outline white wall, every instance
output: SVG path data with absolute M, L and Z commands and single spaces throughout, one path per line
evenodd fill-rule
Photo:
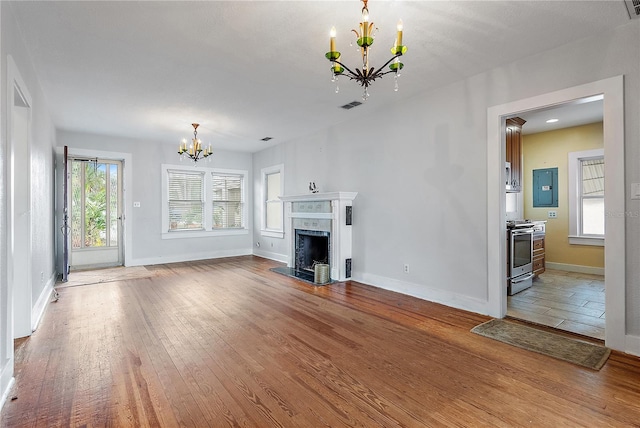
M 308 181 L 316 181 L 322 191 L 359 191 L 354 204 L 354 222 L 353 279 L 481 313 L 487 313 L 488 284 L 487 279 L 487 111 L 489 107 L 618 75 L 625 75 L 626 195 L 632 182 L 640 182 L 640 131 L 637 119 L 640 115 L 640 51 L 637 46 L 640 35 L 640 21 L 635 20 L 610 32 L 579 41 L 487 72 L 428 93 L 418 94 L 410 101 L 368 114 L 366 124 L 349 122 L 254 154 L 254 176 L 263 168 L 280 162 L 285 164 L 285 194 L 307 193 Z M 626 224 L 627 246 L 626 335 L 640 335 L 640 268 L 634 261 L 640 258 L 640 220 L 638 215 L 628 215 Z M 627 213 L 640 213 L 640 201 L 627 199 Z M 286 252 L 286 239 L 274 242 L 274 252 Z M 403 274 L 403 263 L 410 264 L 410 274 Z M 254 240 L 266 241 L 256 229 Z
M 244 235 L 194 238 L 184 239 L 161 239 L 161 212 L 162 206 L 161 179 L 161 164 L 181 164 L 177 152 L 177 139 L 175 146 L 164 142 L 136 140 L 119 137 L 60 131 L 57 138 L 60 153 L 63 146 L 68 145 L 70 155 L 91 151 L 123 153 L 129 155 L 131 162 L 124 165 L 125 179 L 124 185 L 125 199 L 125 233 L 130 239 L 124 239 L 131 247 L 125 247 L 125 261 L 127 265 L 153 264 L 251 254 L 252 248 L 251 222 L 249 221 L 249 233 Z M 249 175 L 247 194 L 252 195 L 253 191 L 251 171 L 251 154 L 247 153 L 218 150 L 214 152 L 213 162 L 203 165 L 209 168 L 217 168 L 247 170 Z M 248 209 L 251 214 L 253 207 L 252 200 L 248 198 Z M 133 201 L 140 202 L 140 208 L 133 208 Z M 58 258 L 58 265 L 62 266 L 61 253 Z M 62 207 L 62 199 L 60 194 L 58 207 Z M 61 222 L 62 216 L 58 211 L 58 217 Z M 121 158 L 116 154 L 112 158 Z M 62 161 L 58 167 L 62 170 Z M 193 165 L 185 161 L 185 165 Z M 185 127 L 185 134 L 189 131 Z
M 0 148 L 1 171 L 0 178 L 0 311 L 2 319 L 0 323 L 0 394 L 6 393 L 13 371 L 13 335 L 11 305 L 13 285 L 7 275 L 9 255 L 9 235 L 7 214 L 9 193 L 7 186 L 9 164 L 7 123 L 9 112 L 7 105 L 8 90 L 7 85 L 7 56 L 11 55 L 32 98 L 30 135 L 31 211 L 31 264 L 32 291 L 31 300 L 34 306 L 32 314 L 13 314 L 17 316 L 30 316 L 33 323 L 37 323 L 46 305 L 56 277 L 54 254 L 53 186 L 54 166 L 53 148 L 55 144 L 55 133 L 49 113 L 46 100 L 42 92 L 29 55 L 25 51 L 20 35 L 21 29 L 16 27 L 10 3 L 0 2 L 1 33 L 0 68 L 1 95 L 0 106 L 1 117 Z

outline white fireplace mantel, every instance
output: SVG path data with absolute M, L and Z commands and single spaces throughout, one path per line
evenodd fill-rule
M 295 224 L 308 223 L 311 228 L 325 228 L 330 230 L 330 268 L 332 280 L 341 281 L 350 279 L 351 273 L 352 241 L 351 208 L 354 200 L 358 192 L 340 192 L 312 193 L 300 195 L 281 196 L 280 198 L 285 204 L 285 210 L 287 221 L 285 225 L 285 231 L 289 237 L 288 262 L 288 267 L 295 267 Z M 294 204 L 301 208 L 301 204 L 307 203 L 325 203 L 316 205 L 325 207 L 329 206 L 326 202 L 330 202 L 330 209 L 310 210 L 294 209 Z
M 336 200 L 347 201 L 353 201 L 356 197 L 358 193 L 356 192 L 327 192 L 325 193 L 313 193 L 298 195 L 285 196 L 281 196 L 280 199 L 285 202 L 295 202 L 316 201 Z

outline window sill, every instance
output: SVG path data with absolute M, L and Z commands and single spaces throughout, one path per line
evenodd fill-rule
M 283 239 L 284 237 L 284 233 L 283 231 L 265 230 L 261 230 L 261 236 L 277 238 Z
M 249 230 L 245 228 L 241 229 L 236 229 L 214 230 L 204 231 L 206 230 L 190 231 L 184 231 L 166 232 L 162 233 L 162 239 L 181 239 L 211 237 L 224 236 L 247 235 L 249 232 Z
M 598 246 L 605 246 L 604 237 L 597 237 L 575 236 L 569 236 L 569 244 L 574 245 Z

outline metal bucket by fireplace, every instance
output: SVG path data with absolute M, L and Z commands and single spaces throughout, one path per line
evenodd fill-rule
M 330 268 L 329 264 L 321 264 L 319 263 L 314 265 L 314 284 L 325 284 L 330 282 Z

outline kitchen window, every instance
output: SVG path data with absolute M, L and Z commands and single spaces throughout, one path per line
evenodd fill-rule
M 605 222 L 604 153 L 603 149 L 585 151 L 569 153 L 569 209 L 570 221 L 569 240 L 570 244 L 604 246 Z
M 280 238 L 284 238 L 283 221 L 283 203 L 279 197 L 284 195 L 284 164 L 261 169 L 262 183 L 262 203 L 263 201 L 261 235 L 266 236 Z
M 224 235 L 247 234 L 247 213 L 246 198 L 248 171 L 215 169 L 202 167 L 181 167 L 177 168 L 173 165 L 162 165 L 163 186 L 162 223 L 162 239 L 189 238 Z

